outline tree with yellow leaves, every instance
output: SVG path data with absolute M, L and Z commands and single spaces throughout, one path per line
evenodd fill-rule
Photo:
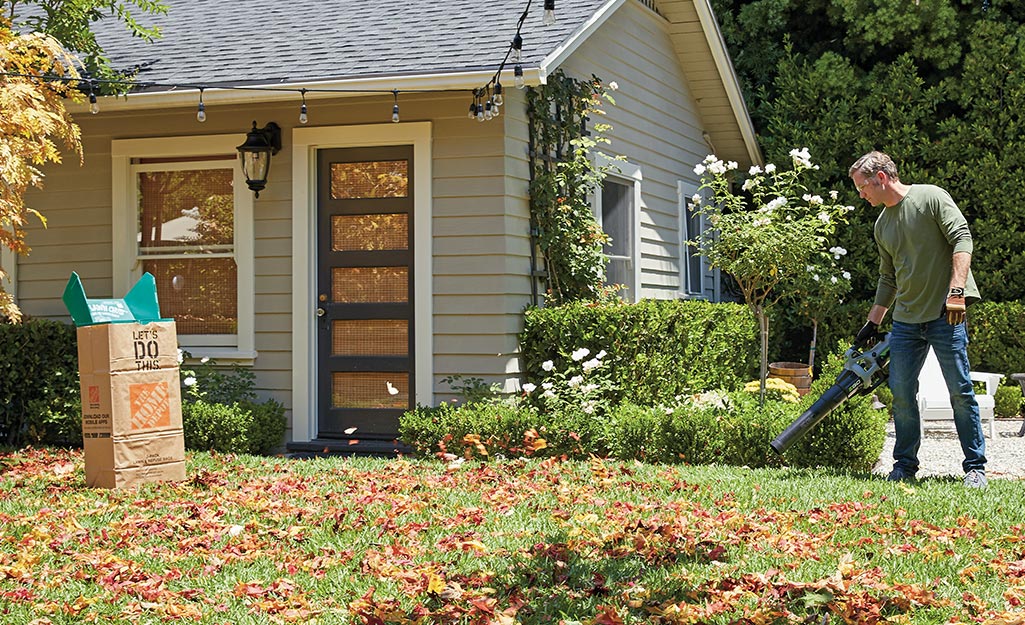
M 0 18 L 0 155 L 0 244 L 19 254 L 25 254 L 30 250 L 25 242 L 25 229 L 30 218 L 36 217 L 46 226 L 45 217 L 24 203 L 25 191 L 31 187 L 42 188 L 43 176 L 41 168 L 45 163 L 61 163 L 60 144 L 81 156 L 80 131 L 65 106 L 66 100 L 78 101 L 83 97 L 75 81 L 79 76 L 75 61 L 53 37 L 39 33 L 19 34 L 14 32 L 5 18 Z M 0 287 L 0 314 L 14 321 L 20 320 L 20 312 L 12 297 Z M 53 80 L 52 76 L 66 77 L 71 80 Z M 7 276 L 0 267 L 0 281 Z

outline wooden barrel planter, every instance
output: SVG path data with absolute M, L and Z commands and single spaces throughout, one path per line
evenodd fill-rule
M 810 366 L 804 363 L 792 362 L 777 362 L 769 364 L 769 377 L 773 377 L 781 379 L 793 385 L 797 388 L 799 394 L 803 396 L 810 391 L 811 379 L 811 370 Z

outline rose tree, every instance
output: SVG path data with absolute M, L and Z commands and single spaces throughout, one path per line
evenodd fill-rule
M 709 260 L 709 265 L 731 275 L 736 281 L 745 301 L 757 318 L 760 330 L 761 356 L 761 396 L 764 400 L 767 372 L 768 326 L 767 308 L 787 293 L 776 286 L 798 283 L 815 259 L 826 253 L 837 226 L 854 207 L 837 204 L 838 192 L 832 191 L 825 197 L 811 193 L 801 180 L 808 172 L 819 167 L 812 164 L 807 148 L 791 150 L 792 168 L 784 170 L 772 164 L 752 167 L 738 189 L 734 181 L 737 163 L 722 161 L 710 154 L 694 170 L 701 178 L 700 192 L 693 197 L 691 208 L 705 217 L 711 228 L 688 243 Z M 701 192 L 706 190 L 710 197 L 703 199 Z

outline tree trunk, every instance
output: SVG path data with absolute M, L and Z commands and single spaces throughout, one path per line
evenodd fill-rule
M 759 322 L 760 338 L 760 387 L 759 400 L 760 406 L 764 406 L 766 391 L 766 381 L 768 373 L 768 347 L 769 321 L 764 307 L 760 305 L 755 307 L 756 316 Z
M 817 341 L 817 320 L 812 317 L 812 335 L 811 339 L 808 364 L 810 372 L 814 366 Z

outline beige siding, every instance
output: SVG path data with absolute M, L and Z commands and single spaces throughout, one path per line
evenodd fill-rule
M 517 334 L 522 326 L 522 309 L 530 302 L 529 261 L 529 228 L 526 151 L 525 142 L 511 141 L 507 135 L 525 134 L 526 126 L 524 93 L 510 89 L 500 118 L 484 123 L 468 120 L 464 112 L 470 100 L 460 100 L 448 108 L 454 118 L 435 118 L 434 243 L 434 286 L 435 376 L 438 401 L 452 397 L 451 388 L 439 381 L 446 376 L 478 377 L 511 388 L 519 370 Z
M 586 77 L 594 73 L 606 83 L 617 82 L 620 88 L 612 93 L 617 105 L 606 105 L 607 120 L 613 127 L 607 153 L 625 156 L 629 162 L 640 167 L 643 176 L 640 232 L 641 298 L 676 298 L 680 290 L 681 233 L 677 192 L 677 180 L 697 181 L 692 168 L 710 152 L 702 137 L 703 125 L 693 93 L 689 90 L 685 74 L 671 40 L 668 21 L 638 3 L 626 3 L 562 65 L 568 75 Z M 692 35 L 704 39 L 699 27 Z

